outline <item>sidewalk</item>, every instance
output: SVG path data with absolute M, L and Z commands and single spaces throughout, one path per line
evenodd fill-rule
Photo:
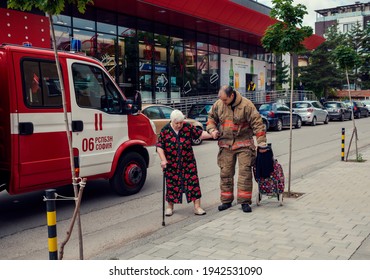
M 119 248 L 111 250 L 107 254 L 97 257 L 104 259 L 242 259 L 268 259 L 277 260 L 286 259 L 290 260 L 295 259 L 365 259 L 370 260 L 370 186 L 370 147 L 361 152 L 366 162 L 361 163 L 349 162 L 335 162 L 324 169 L 314 172 L 302 180 L 296 180 L 292 182 L 292 191 L 306 193 L 297 199 L 289 198 L 284 199 L 284 206 L 279 207 L 276 198 L 268 198 L 263 195 L 261 206 L 257 207 L 253 200 L 253 213 L 243 213 L 238 204 L 223 212 L 217 212 L 216 206 L 212 209 L 207 209 L 207 215 L 202 217 L 195 217 L 180 229 L 175 229 L 174 225 L 169 225 L 154 234 Z

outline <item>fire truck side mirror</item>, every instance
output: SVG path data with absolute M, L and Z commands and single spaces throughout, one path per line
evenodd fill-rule
M 112 112 L 114 111 L 113 104 L 113 98 L 110 96 L 103 95 L 102 97 L 101 95 L 101 109 L 102 109 L 106 112 Z

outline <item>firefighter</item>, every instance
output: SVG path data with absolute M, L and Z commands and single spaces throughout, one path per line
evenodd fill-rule
M 241 96 L 239 92 L 234 90 L 231 86 L 222 86 L 218 92 L 219 99 L 213 105 L 209 113 L 206 130 L 214 139 L 218 139 L 219 151 L 217 160 L 220 168 L 221 205 L 217 208 L 221 211 L 231 208 L 234 195 L 233 189 L 234 185 L 235 166 L 237 159 L 239 166 L 237 201 L 241 205 L 243 212 L 251 212 L 252 184 L 252 166 L 254 162 L 256 154 L 256 149 L 254 142 L 253 135 L 255 135 L 257 140 L 257 147 L 266 148 L 266 136 L 265 127 L 260 115 L 251 101 Z
M 252 81 L 251 80 L 248 86 L 248 91 L 255 91 L 256 89 L 256 84 Z

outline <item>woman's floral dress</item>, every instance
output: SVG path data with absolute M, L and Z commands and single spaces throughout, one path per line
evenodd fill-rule
M 177 135 L 169 123 L 163 127 L 158 138 L 157 147 L 163 148 L 168 163 L 165 171 L 166 183 L 167 187 L 166 198 L 167 201 L 173 203 L 182 203 L 182 194 L 185 193 L 188 203 L 201 197 L 201 193 L 197 171 L 196 161 L 192 147 L 192 139 L 199 139 L 202 133 L 202 130 L 188 123 L 184 123 L 183 127 Z

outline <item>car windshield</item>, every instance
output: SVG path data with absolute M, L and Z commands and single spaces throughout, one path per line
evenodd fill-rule
M 193 105 L 190 110 L 188 114 L 194 116 L 192 115 L 205 114 L 209 114 L 207 113 L 211 110 L 212 106 L 211 104 L 204 105 L 200 104 L 196 105 Z
M 293 108 L 307 108 L 311 107 L 309 103 L 293 103 Z
M 324 107 L 325 106 L 327 108 L 336 108 L 340 107 L 340 104 L 338 103 L 325 103 Z
M 363 104 L 370 105 L 370 100 L 365 100 L 361 102 L 365 103 Z
M 270 111 L 271 109 L 271 104 L 262 104 L 259 109 L 259 111 Z

